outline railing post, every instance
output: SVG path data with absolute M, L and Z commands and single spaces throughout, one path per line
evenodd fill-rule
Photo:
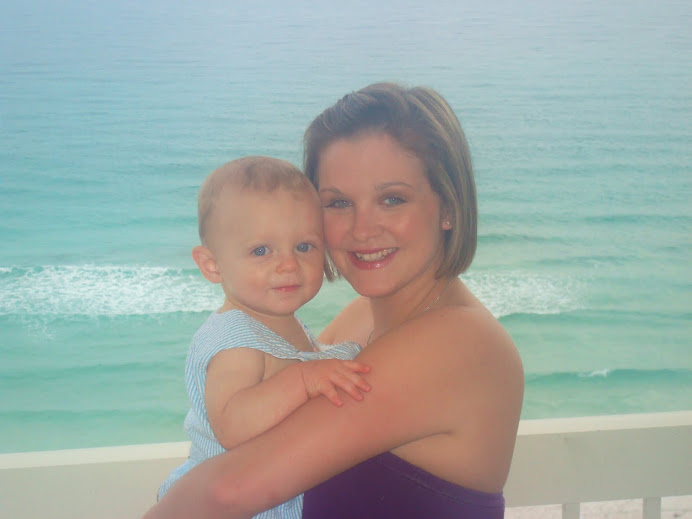
M 643 503 L 643 519 L 661 519 L 661 497 L 650 497 L 648 498 L 644 498 Z
M 564 503 L 562 506 L 562 519 L 580 519 L 580 503 Z

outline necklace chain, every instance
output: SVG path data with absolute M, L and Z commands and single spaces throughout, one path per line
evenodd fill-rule
M 433 306 L 438 302 L 442 295 L 446 290 L 449 285 L 451 284 L 451 280 L 445 284 L 443 288 L 431 303 L 426 306 L 420 313 L 421 314 L 426 312 Z M 366 342 L 366 346 L 370 344 L 372 337 L 374 333 L 374 327 L 368 337 Z M 415 309 L 404 321 L 408 320 L 411 316 L 415 315 Z

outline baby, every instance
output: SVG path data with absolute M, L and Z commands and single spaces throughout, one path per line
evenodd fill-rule
M 361 400 L 370 387 L 360 374 L 369 372 L 369 366 L 351 360 L 361 351 L 356 343 L 343 343 L 331 346 L 321 345 L 295 316 L 295 311 L 314 297 L 322 285 L 325 256 L 320 201 L 310 181 L 289 162 L 266 157 L 245 157 L 225 164 L 210 174 L 201 187 L 198 200 L 198 219 L 201 244 L 193 249 L 192 256 L 204 277 L 211 282 L 221 284 L 225 295 L 223 306 L 209 317 L 194 336 L 186 361 L 185 376 L 191 404 L 184 426 L 191 440 L 190 457 L 165 480 L 159 491 L 159 498 L 181 477 L 197 464 L 260 434 L 275 425 L 309 399 L 323 394 L 336 406 L 343 405 L 337 387 L 356 400 Z M 301 518 L 302 495 L 260 515 L 261 518 Z

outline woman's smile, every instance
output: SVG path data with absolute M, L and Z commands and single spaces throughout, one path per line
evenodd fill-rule
M 396 248 L 386 248 L 388 249 L 383 249 L 373 252 L 362 252 L 354 251 L 353 253 L 359 261 L 363 261 L 370 262 L 384 259 L 385 258 L 396 251 Z

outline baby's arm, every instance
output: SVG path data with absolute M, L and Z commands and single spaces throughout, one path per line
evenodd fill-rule
M 362 391 L 367 391 L 371 388 L 359 374 L 369 372 L 369 367 L 357 362 L 333 359 L 304 362 L 295 362 L 264 380 L 266 354 L 253 348 L 233 348 L 217 353 L 208 364 L 205 388 L 205 403 L 210 424 L 219 443 L 227 450 L 270 429 L 311 398 L 323 394 L 337 406 L 342 404 L 336 390 L 340 388 L 357 400 L 363 399 Z

